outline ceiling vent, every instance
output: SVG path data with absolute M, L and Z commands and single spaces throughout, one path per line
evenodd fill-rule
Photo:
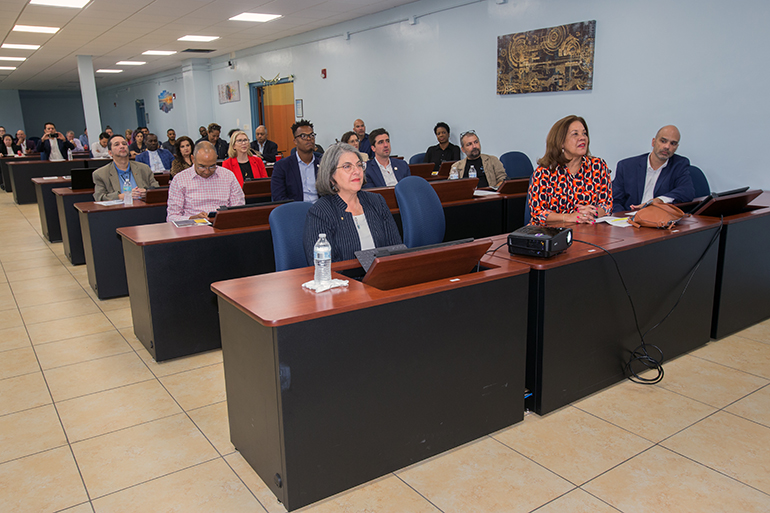
M 217 50 L 211 49 L 201 49 L 189 48 L 191 49 L 186 49 L 180 52 L 181 53 L 195 53 L 202 54 L 215 52 Z

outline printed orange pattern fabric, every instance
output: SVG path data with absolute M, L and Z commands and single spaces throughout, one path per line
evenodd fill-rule
M 575 212 L 578 205 L 588 204 L 603 208 L 607 213 L 612 213 L 612 184 L 610 178 L 610 172 L 604 160 L 597 157 L 587 157 L 583 156 L 580 171 L 573 177 L 565 166 L 557 166 L 555 170 L 542 167 L 538 167 L 533 174 L 531 183 L 529 187 L 529 204 L 531 212 L 531 224 L 545 225 L 547 215 L 551 212 L 567 214 Z

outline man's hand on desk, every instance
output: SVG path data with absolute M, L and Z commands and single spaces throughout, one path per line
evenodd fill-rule
M 146 196 L 146 189 L 142 188 L 136 187 L 132 190 L 132 196 L 135 200 L 136 199 L 144 200 Z M 119 199 L 124 199 L 124 193 L 119 193 L 118 198 Z
M 208 218 L 208 213 L 206 212 L 200 212 L 190 217 L 189 219 L 204 219 Z

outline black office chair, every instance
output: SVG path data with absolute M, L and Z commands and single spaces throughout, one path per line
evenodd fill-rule
M 534 170 L 531 162 L 528 156 L 522 152 L 518 151 L 511 151 L 501 155 L 500 159 L 506 171 L 508 178 L 518 178 L 531 177 Z

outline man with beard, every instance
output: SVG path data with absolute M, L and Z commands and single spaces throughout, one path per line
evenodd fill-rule
M 497 157 L 481 153 L 481 148 L 479 139 L 474 130 L 461 134 L 460 138 L 461 148 L 466 157 L 453 166 L 459 170 L 459 178 L 467 177 L 471 166 L 475 168 L 477 177 L 479 181 L 477 188 L 487 187 L 489 186 L 497 188 L 507 179 L 505 168 L 501 162 Z

